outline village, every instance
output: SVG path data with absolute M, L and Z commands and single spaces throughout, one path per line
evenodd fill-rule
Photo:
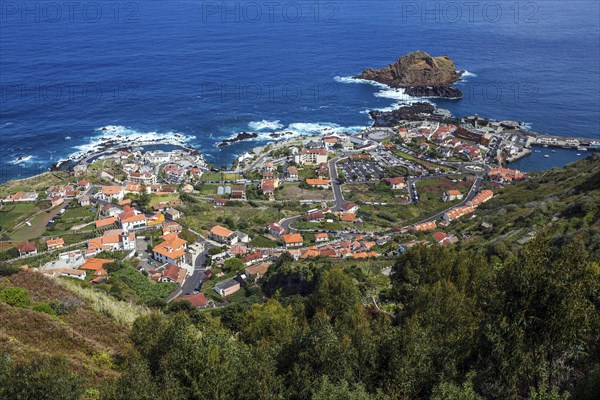
M 511 149 L 501 135 L 433 121 L 407 122 L 399 126 L 369 128 L 357 135 L 325 132 L 321 137 L 295 138 L 261 147 L 239 158 L 230 172 L 210 165 L 195 153 L 180 149 L 165 150 L 121 149 L 77 163 L 67 174 L 49 173 L 45 179 L 21 189 L 17 184 L 3 187 L 1 216 L 4 260 L 37 269 L 47 275 L 74 278 L 99 287 L 110 284 L 112 276 L 119 276 L 140 292 L 155 291 L 163 301 L 189 301 L 194 307 L 207 308 L 226 305 L 241 288 L 260 284 L 273 262 L 284 253 L 299 263 L 319 258 L 356 262 L 387 259 L 415 245 L 448 246 L 469 238 L 469 228 L 461 220 L 485 229 L 477 220 L 477 208 L 493 197 L 496 189 L 527 177 L 519 171 L 501 167 L 504 156 L 528 151 L 526 143 L 507 136 Z M 122 268 L 121 262 L 134 267 L 136 276 Z M 381 268 L 381 274 L 389 273 L 389 268 Z

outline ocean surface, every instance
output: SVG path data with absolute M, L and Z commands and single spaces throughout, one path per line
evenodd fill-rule
M 217 166 L 229 165 L 237 155 L 270 139 L 270 133 L 317 134 L 324 130 L 354 132 L 370 124 L 368 109 L 388 109 L 413 99 L 388 88 L 348 79 L 368 67 L 384 67 L 406 53 L 419 49 L 434 55 L 448 54 L 460 70 L 468 70 L 460 86 L 466 96 L 460 100 L 428 99 L 458 116 L 477 114 L 491 118 L 525 121 L 534 132 L 600 138 L 600 4 L 597 0 L 479 1 L 472 2 L 367 0 L 272 2 L 234 1 L 100 1 L 88 2 L 12 1 L 0 0 L 0 181 L 37 174 L 62 158 L 93 147 L 103 135 L 102 127 L 113 126 L 122 135 L 168 137 L 174 133 L 182 134 Z M 573 152 L 560 151 L 545 159 L 539 152 L 517 164 L 530 169 L 557 167 L 580 157 Z M 243 131 L 258 131 L 260 138 L 219 149 L 216 144 Z

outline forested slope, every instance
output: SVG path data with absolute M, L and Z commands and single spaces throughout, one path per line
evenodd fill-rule
M 0 363 L 0 397 L 11 399 L 225 399 L 595 399 L 600 391 L 600 268 L 598 252 L 600 157 L 594 156 L 561 170 L 554 170 L 506 188 L 477 212 L 480 218 L 460 227 L 472 237 L 456 246 L 415 246 L 394 260 L 388 288 L 378 293 L 378 303 L 374 303 L 367 268 L 316 261 L 298 263 L 285 256 L 276 261 L 265 278 L 264 291 L 246 292 L 246 300 L 220 310 L 200 311 L 183 302 L 140 314 L 130 331 L 86 305 L 70 317 L 37 314 L 33 304 L 59 301 L 64 294 L 45 295 L 47 286 L 60 291 L 43 277 L 22 271 L 5 279 L 2 287 L 27 287 L 33 302 L 25 306 L 5 297 L 0 305 L 3 321 L 1 349 L 7 354 Z M 38 359 L 44 351 L 31 341 L 34 336 L 41 343 L 45 339 L 22 320 L 35 320 L 52 339 L 51 344 L 65 361 Z M 97 350 L 112 356 L 107 360 L 94 355 Z M 66 344 L 59 343 L 64 334 L 69 338 Z M 49 328 L 70 330 L 53 333 Z M 481 227 L 482 219 L 492 226 Z

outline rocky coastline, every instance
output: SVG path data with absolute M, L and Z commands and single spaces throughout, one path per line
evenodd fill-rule
M 254 139 L 254 138 L 258 137 L 258 134 L 254 132 L 242 132 L 237 134 L 234 138 L 228 139 L 223 140 L 222 142 L 218 144 L 218 147 L 221 148 L 226 147 L 234 143 L 242 141 Z
M 422 121 L 430 119 L 433 119 L 435 108 L 432 104 L 424 102 L 419 102 L 400 107 L 391 111 L 387 111 L 373 110 L 368 113 L 373 121 L 373 127 L 392 127 L 397 125 L 402 121 Z

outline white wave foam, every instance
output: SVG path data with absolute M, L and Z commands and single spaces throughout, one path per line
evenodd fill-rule
M 351 76 L 342 77 L 338 76 L 337 76 L 333 78 L 336 82 L 340 83 L 349 84 L 368 84 L 377 87 L 385 89 L 391 88 L 387 85 L 377 82 L 370 80 L 355 78 Z
M 269 121 L 267 120 L 263 120 L 259 121 L 253 121 L 248 124 L 248 125 L 250 129 L 258 131 L 263 130 L 275 130 L 283 128 L 283 126 L 280 122 L 280 120 Z
M 90 138 L 89 143 L 72 147 L 77 151 L 69 155 L 68 159 L 77 159 L 90 152 L 96 151 L 103 145 L 109 142 L 116 142 L 116 144 L 139 146 L 154 144 L 168 144 L 184 146 L 197 137 L 190 135 L 185 135 L 181 133 L 171 132 L 166 132 L 162 133 L 156 132 L 140 132 L 127 127 L 115 125 L 109 125 L 95 130 L 101 134 Z
M 393 88 L 388 85 L 368 80 L 349 77 L 343 77 L 337 76 L 333 78 L 336 82 L 348 84 L 367 84 L 381 89 L 373 95 L 376 97 L 396 100 L 396 103 L 383 109 L 377 109 L 381 111 L 390 111 L 398 107 L 398 104 L 410 104 L 416 102 L 421 101 L 421 98 L 414 97 L 407 94 L 406 93 L 405 89 L 399 88 Z
M 22 156 L 15 159 L 9 162 L 10 164 L 15 165 L 26 163 L 32 160 L 33 156 L 32 155 L 28 155 L 26 156 Z
M 293 123 L 288 126 L 287 130 L 293 132 L 298 135 L 307 135 L 307 136 L 331 133 L 353 133 L 358 132 L 365 128 L 364 126 L 341 126 L 337 124 L 333 123 L 321 122 L 315 123 Z
M 465 70 L 462 75 L 463 79 L 465 77 L 477 77 L 477 75 L 476 74 L 469 71 Z
M 399 101 L 397 102 L 406 103 L 413 102 L 417 100 L 417 98 L 412 96 L 408 95 L 404 89 L 399 89 L 390 88 L 381 90 L 373 95 L 376 97 L 391 99 Z
M 246 142 L 252 141 L 265 142 L 273 142 L 291 139 L 303 136 L 313 136 L 340 133 L 346 133 L 351 134 L 359 132 L 365 129 L 367 126 L 341 126 L 337 124 L 328 122 L 295 122 L 297 123 L 292 123 L 283 129 L 272 132 L 253 132 L 258 134 L 256 137 L 244 140 Z M 234 133 L 228 138 L 231 139 L 237 137 L 238 133 Z M 218 143 L 214 145 L 218 147 Z

